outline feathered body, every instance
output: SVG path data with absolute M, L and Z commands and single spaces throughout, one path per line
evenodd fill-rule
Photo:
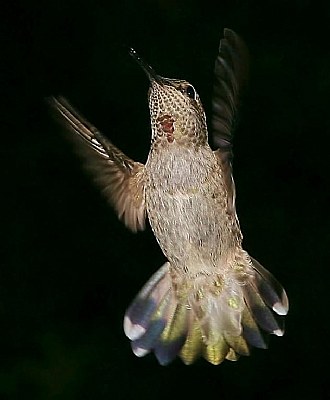
M 134 353 L 140 357 L 153 350 L 161 364 L 167 364 L 179 354 L 183 361 L 190 365 L 200 354 L 213 364 L 218 364 L 225 359 L 236 360 L 239 355 L 248 355 L 250 346 L 265 348 L 265 342 L 259 328 L 279 336 L 283 334 L 283 330 L 273 314 L 285 315 L 288 309 L 288 301 L 284 290 L 272 275 L 242 249 L 242 237 L 235 209 L 235 191 L 231 170 L 231 136 L 234 117 L 246 71 L 241 65 L 246 53 L 245 46 L 233 31 L 225 30 L 225 38 L 221 43 L 215 70 L 217 81 L 215 87 L 213 126 L 215 141 L 219 148 L 213 152 L 207 141 L 208 136 L 205 115 L 201 102 L 194 88 L 187 81 L 159 77 L 132 49 L 131 53 L 141 65 L 150 78 L 149 102 L 152 132 L 152 143 L 148 159 L 145 166 L 128 158 L 92 126 L 75 112 L 63 98 L 53 99 L 53 104 L 75 133 L 88 160 L 89 168 L 96 172 L 97 180 L 128 227 L 134 230 L 143 229 L 146 214 L 159 244 L 168 261 L 151 278 L 140 292 L 126 313 L 124 327 L 127 336 L 131 339 Z

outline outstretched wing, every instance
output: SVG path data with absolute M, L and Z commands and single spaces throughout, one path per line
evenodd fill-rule
M 49 103 L 69 129 L 73 132 L 72 139 L 77 145 L 79 152 L 85 160 L 86 166 L 92 173 L 95 179 L 110 202 L 114 207 L 119 217 L 132 231 L 143 230 L 145 226 L 146 211 L 144 189 L 144 165 L 134 161 L 128 157 L 117 148 L 94 127 L 77 113 L 64 97 L 50 97 Z
M 212 123 L 212 130 L 214 145 L 219 148 L 215 152 L 224 173 L 228 193 L 229 205 L 228 203 L 229 210 L 234 211 L 235 207 L 235 189 L 232 174 L 232 136 L 237 116 L 237 112 L 243 88 L 247 82 L 249 65 L 249 57 L 247 48 L 244 43 L 234 31 L 225 28 L 224 33 L 224 38 L 220 40 L 219 53 L 215 63 L 215 79 L 212 106 L 213 110 Z

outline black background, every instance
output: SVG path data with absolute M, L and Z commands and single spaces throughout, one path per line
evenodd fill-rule
M 172 0 L 72 1 L 14 1 L 2 5 L 1 40 L 1 163 L 0 384 L 0 399 L 131 399 L 177 398 L 262 399 L 323 399 L 330 397 L 327 373 L 329 346 L 329 270 L 328 176 L 329 172 L 330 6 L 306 0 L 279 1 L 176 1 Z M 269 351 L 255 350 L 251 356 L 215 367 L 202 360 L 187 368 L 179 359 L 166 367 L 159 366 L 153 355 L 140 359 L 133 355 L 122 329 L 122 318 L 128 304 L 151 274 L 163 264 L 164 258 L 149 228 L 138 235 L 131 234 L 119 221 L 85 173 L 60 127 L 52 120 L 44 101 L 46 95 L 62 93 L 118 146 L 134 159 L 145 162 L 148 152 L 150 133 L 147 99 L 148 80 L 127 53 L 127 46 L 134 46 L 162 76 L 188 79 L 197 89 L 210 116 L 213 65 L 224 27 L 232 28 L 243 37 L 251 51 L 251 75 L 248 92 L 240 114 L 240 124 L 236 132 L 234 170 L 238 196 L 237 205 L 246 249 L 275 274 L 287 290 L 291 305 L 284 338 L 271 337 Z

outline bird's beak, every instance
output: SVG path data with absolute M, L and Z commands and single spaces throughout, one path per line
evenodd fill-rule
M 152 67 L 143 60 L 133 48 L 129 48 L 129 53 L 141 67 L 144 71 L 148 77 L 151 83 L 155 82 L 161 85 L 163 84 L 162 78 L 158 75 L 156 73 Z

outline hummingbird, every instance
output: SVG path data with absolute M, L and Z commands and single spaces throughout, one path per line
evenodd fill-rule
M 235 206 L 235 188 L 232 172 L 232 139 L 241 95 L 247 79 L 249 54 L 245 43 L 233 30 L 225 29 L 220 44 L 214 71 L 215 78 L 212 105 L 213 110 L 211 128 L 215 150 L 210 147 L 205 113 L 200 98 L 193 85 L 185 80 L 163 78 L 131 48 L 129 53 L 143 69 L 150 81 L 148 96 L 151 124 L 151 147 L 146 163 L 137 162 L 128 157 L 97 129 L 86 120 L 62 97 L 51 97 L 50 104 L 69 129 L 84 158 L 87 167 L 124 224 L 134 232 L 145 229 L 146 218 L 167 261 L 145 284 L 127 310 L 124 319 L 124 330 L 131 343 L 134 354 L 140 358 L 153 351 L 160 365 L 167 365 L 179 356 L 186 365 L 191 364 L 200 356 L 216 366 L 226 360 L 236 361 L 241 355 L 248 356 L 252 347 L 267 348 L 266 337 L 269 333 L 280 337 L 284 334 L 282 316 L 287 314 L 289 306 L 286 292 L 273 275 L 243 249 L 241 232 Z

